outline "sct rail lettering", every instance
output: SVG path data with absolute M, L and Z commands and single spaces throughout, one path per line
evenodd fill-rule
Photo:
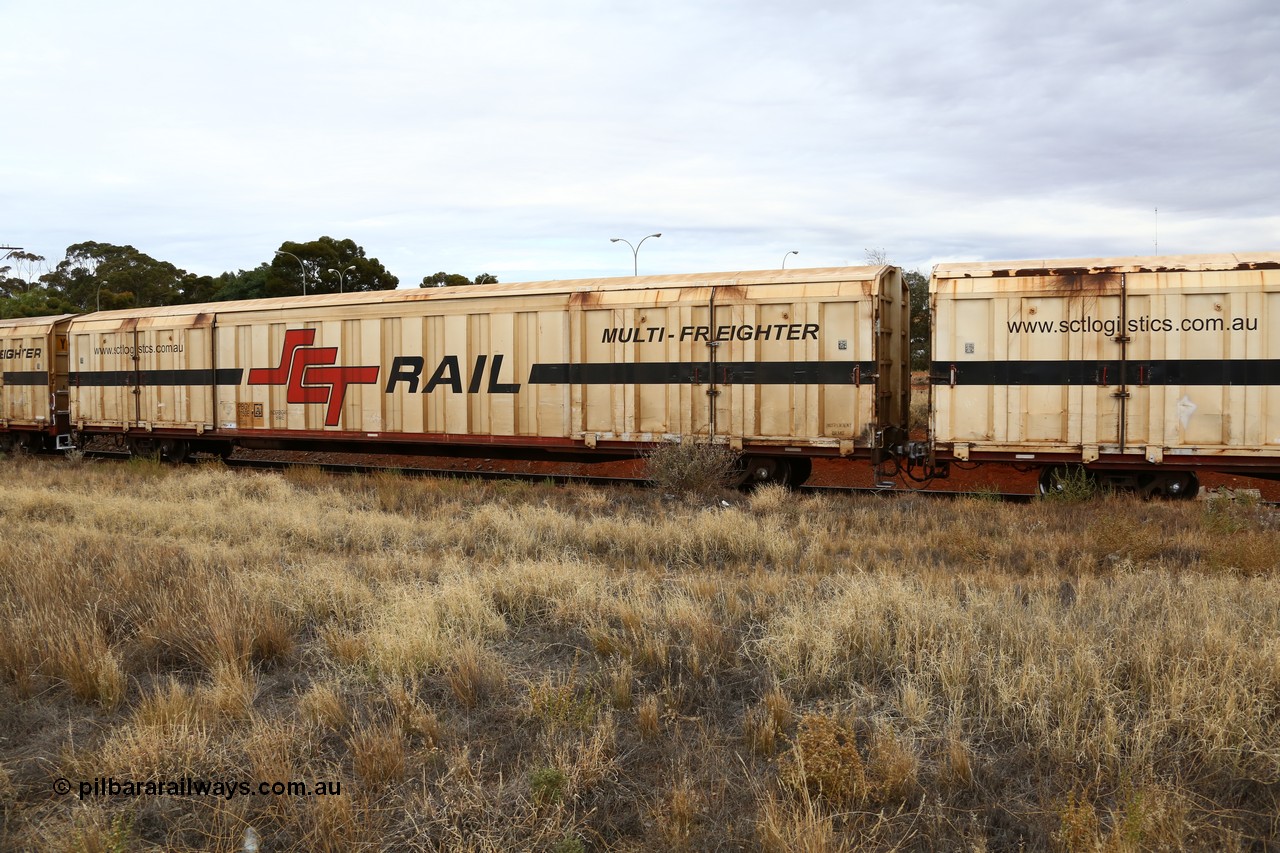
M 706 342 L 746 341 L 759 340 L 790 341 L 817 340 L 820 324 L 769 324 L 759 325 L 745 324 L 741 325 L 719 325 L 714 327 L 703 325 L 680 327 L 678 333 L 665 327 L 616 327 L 603 330 L 601 343 L 648 343 L 675 339 L 682 342 L 687 340 Z
M 41 348 L 37 347 L 29 347 L 25 348 L 8 348 L 0 349 L 0 360 L 32 359 L 41 357 Z
M 421 384 L 423 393 L 430 393 L 443 386 L 454 393 L 463 393 L 464 375 L 459 358 L 455 354 L 443 357 L 424 384 L 420 380 L 427 364 L 422 356 L 396 356 L 392 363 L 385 389 L 386 393 L 393 393 L 401 382 L 407 384 L 409 393 L 417 393 Z M 521 386 L 517 383 L 501 383 L 499 378 L 504 360 L 504 354 L 485 355 L 481 354 L 476 356 L 466 383 L 466 394 L 480 393 L 487 369 L 488 377 L 484 390 L 491 394 L 517 394 Z

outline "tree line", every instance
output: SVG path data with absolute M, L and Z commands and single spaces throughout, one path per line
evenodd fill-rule
M 365 292 L 396 289 L 400 280 L 354 241 L 324 236 L 308 242 L 285 241 L 271 258 L 252 269 L 214 275 L 196 275 L 131 247 L 89 241 L 68 246 L 63 260 L 50 268 L 44 256 L 16 250 L 0 259 L 0 319 L 145 307 L 343 292 Z M 497 278 L 484 272 L 473 280 L 458 274 L 440 272 L 423 278 L 420 287 L 497 282 Z

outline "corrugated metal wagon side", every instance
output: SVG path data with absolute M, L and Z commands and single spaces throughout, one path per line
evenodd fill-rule
M 934 436 L 937 451 L 954 459 L 1003 460 L 1045 466 L 1045 485 L 1057 466 L 1082 463 L 1114 482 L 1151 493 L 1194 493 L 1196 469 L 1245 472 L 1266 477 L 1280 474 L 1280 253 L 941 265 L 935 269 L 931 286 L 934 314 Z
M 193 448 L 216 449 L 210 439 L 213 433 L 217 384 L 239 378 L 219 374 L 213 360 L 214 316 L 207 306 L 180 306 L 176 307 L 105 312 L 77 317 L 69 325 L 71 361 L 69 376 L 72 424 L 81 433 L 118 435 L 135 452 L 178 460 Z
M 231 446 L 410 452 L 484 452 L 529 456 L 551 452 L 587 459 L 634 455 L 663 441 L 715 441 L 772 462 L 814 456 L 877 457 L 905 434 L 907 383 L 907 304 L 900 272 L 891 266 L 600 279 L 349 294 L 99 313 L 72 322 L 72 419 L 86 433 L 119 435 L 135 450 L 179 457 L 188 450 Z M 808 463 L 772 465 L 787 479 L 803 478 Z
M 572 386 L 573 434 L 597 446 L 677 440 L 719 441 L 764 461 L 815 456 L 873 456 L 905 435 L 907 382 L 907 305 L 900 272 L 892 266 L 684 277 L 680 287 L 664 287 L 658 278 L 646 289 L 606 288 L 575 294 L 571 303 L 572 365 L 562 368 Z M 806 465 L 798 462 L 787 477 L 802 480 Z
M 69 446 L 67 379 L 67 328 L 72 315 L 25 318 L 0 321 L 0 451 L 20 446 L 36 449 Z
M 568 437 L 566 394 L 529 385 L 527 378 L 531 362 L 563 360 L 567 347 L 567 293 L 516 291 L 503 296 L 470 287 L 278 301 L 272 304 L 243 303 L 220 311 L 216 349 L 219 363 L 242 371 L 245 380 L 219 399 L 219 432 L 256 446 L 276 446 L 299 440 L 387 445 L 526 445 Z

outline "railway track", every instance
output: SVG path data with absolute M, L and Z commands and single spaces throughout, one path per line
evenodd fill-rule
M 293 468 L 311 468 L 335 475 L 370 474 L 384 473 L 401 476 L 502 481 L 549 482 L 561 485 L 575 484 L 608 487 L 649 487 L 649 480 L 637 477 L 604 476 L 555 472 L 527 472 L 474 468 L 447 468 L 347 462 L 331 462 L 269 458 L 232 457 L 221 461 L 228 467 L 243 470 L 268 470 L 283 471 Z M 979 491 L 919 488 L 913 485 L 895 482 L 891 485 L 866 486 L 806 485 L 794 487 L 794 491 L 803 494 L 828 494 L 893 496 L 920 495 L 935 498 L 949 498 L 978 497 L 1010 503 L 1029 503 L 1039 496 L 1023 492 L 997 493 L 986 489 Z M 133 458 L 127 451 L 109 450 L 88 450 L 83 453 L 86 458 L 123 461 Z M 1280 501 L 1257 499 L 1260 506 L 1280 507 Z M 211 461 L 217 457 L 205 457 L 187 462 Z M 481 460 L 467 460 L 479 464 Z

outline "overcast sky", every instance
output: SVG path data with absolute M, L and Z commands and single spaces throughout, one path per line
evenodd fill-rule
M 433 272 L 493 273 L 505 281 L 631 274 L 631 250 L 608 239 L 663 232 L 639 251 L 641 274 L 777 268 L 789 250 L 788 267 L 861 264 L 870 248 L 911 269 L 941 261 L 1153 254 L 1185 253 L 1280 250 L 1280 7 L 1276 0 L 889 2 L 630 2 L 469 0 L 465 2 L 80 2 L 0 0 L 0 90 L 5 108 L 0 143 L 0 244 L 22 246 L 57 262 L 70 244 L 89 240 L 125 244 L 202 275 L 255 267 L 284 241 L 351 237 L 410 287 Z

